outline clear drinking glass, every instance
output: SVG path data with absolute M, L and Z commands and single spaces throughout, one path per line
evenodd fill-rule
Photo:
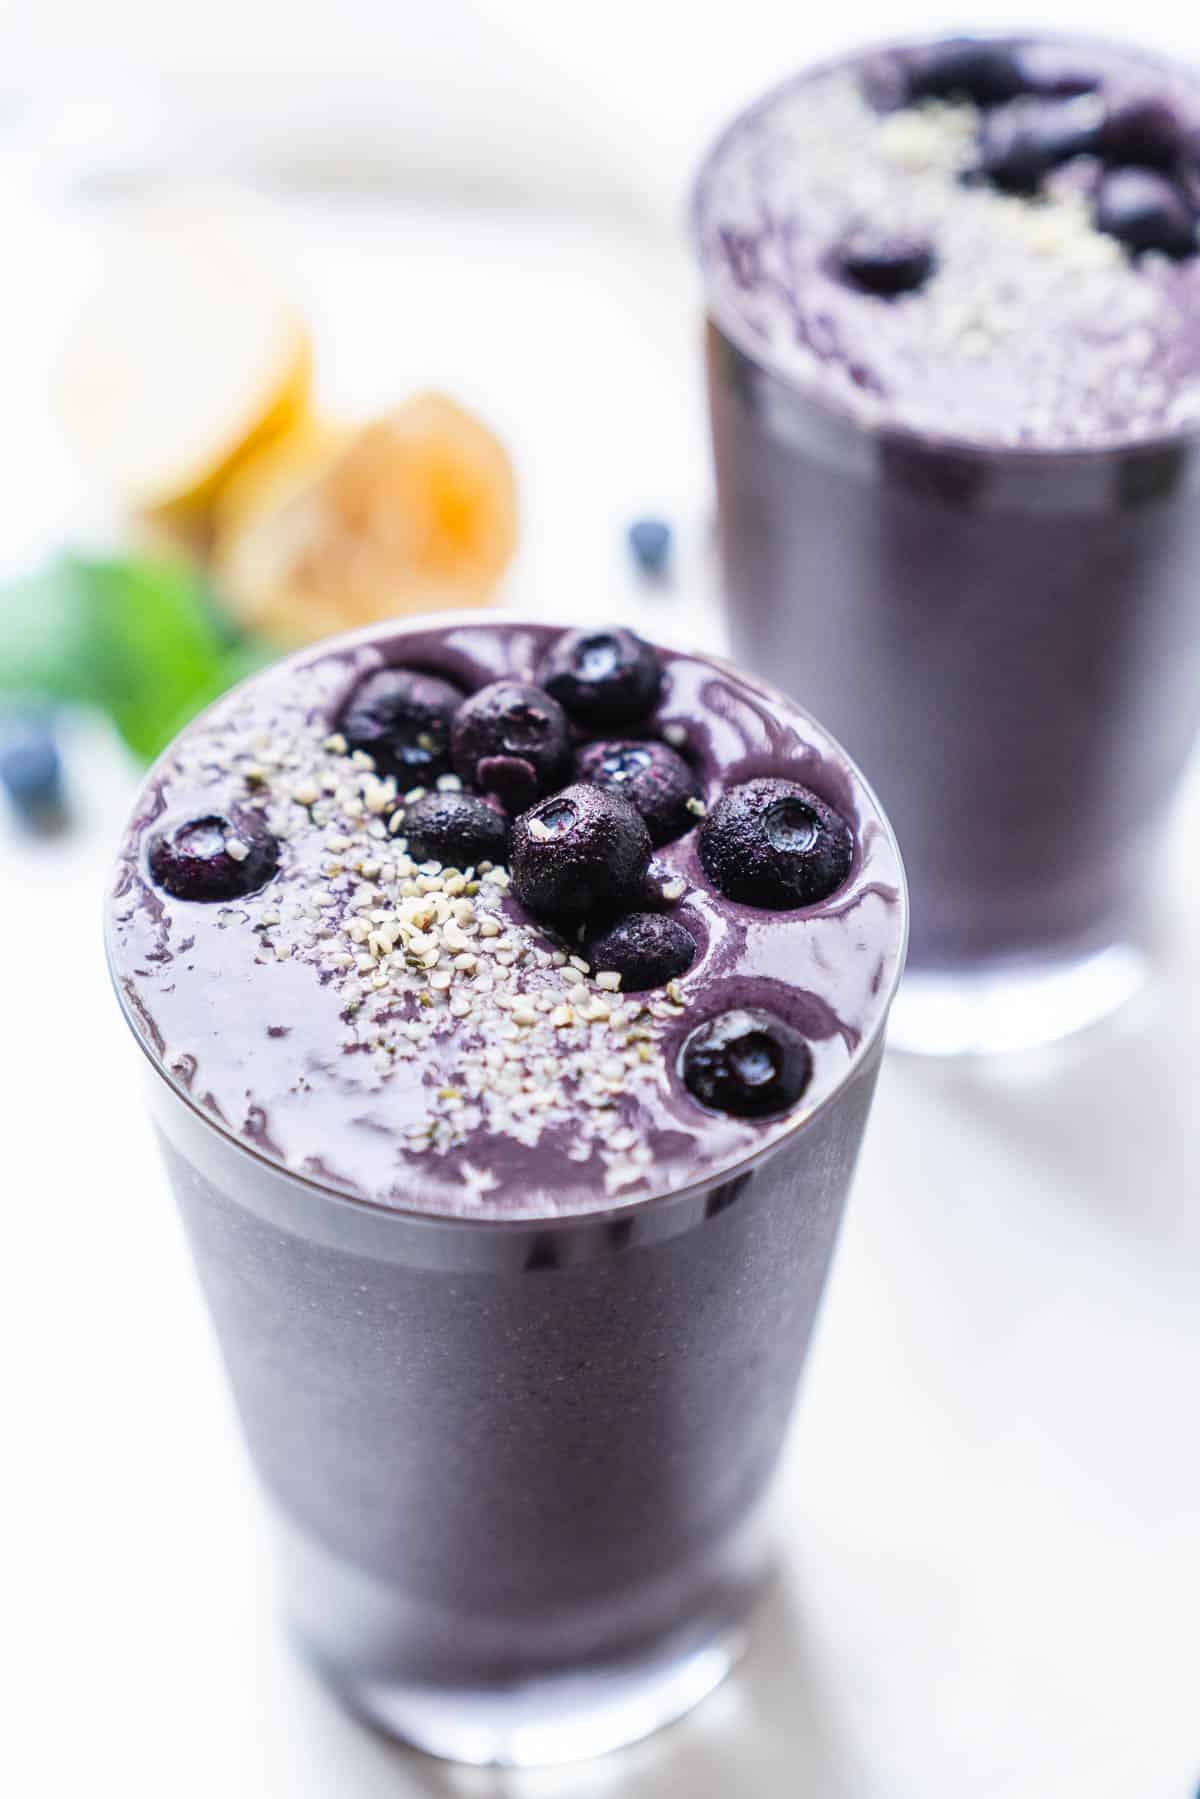
M 152 1112 L 254 1462 L 270 1502 L 284 1613 L 299 1643 L 351 1708 L 416 1746 L 460 1761 L 522 1765 L 593 1755 L 638 1738 L 687 1711 L 721 1681 L 739 1654 L 746 1617 L 769 1569 L 770 1541 L 763 1506 L 790 1412 L 875 1084 L 882 1043 L 873 1043 L 819 1113 L 764 1160 L 725 1179 L 604 1218 L 513 1225 L 451 1222 L 364 1205 L 285 1173 L 227 1135 L 162 1077 L 152 1080 Z
M 1153 877 L 1165 821 L 1200 724 L 1200 457 L 1195 434 L 1184 431 L 1071 451 L 975 445 L 881 421 L 870 426 L 796 379 L 709 278 L 706 353 L 726 613 L 735 655 L 813 707 L 875 778 L 904 847 L 913 910 L 909 970 L 893 1018 L 891 1042 L 932 1053 L 1007 1047 L 1054 1038 L 1109 1012 L 1140 984 L 1153 931 Z M 715 172 L 757 110 L 751 107 L 717 142 L 697 179 L 693 220 L 702 263 L 717 229 L 708 207 Z
M 860 867 L 835 929 L 856 938 L 859 900 L 887 891 L 892 920 L 874 977 L 873 1026 L 850 1040 L 831 1089 L 761 1151 L 714 1176 L 620 1206 L 598 1191 L 595 1211 L 559 1217 L 464 1218 L 392 1203 L 374 1203 L 287 1169 L 163 1065 L 162 1049 L 110 944 L 119 1000 L 149 1063 L 152 1113 L 251 1453 L 272 1511 L 283 1608 L 297 1641 L 348 1705 L 388 1731 L 438 1755 L 476 1763 L 529 1764 L 591 1755 L 636 1739 L 688 1710 L 722 1679 L 739 1652 L 747 1613 L 769 1569 L 771 1537 L 763 1515 L 876 1083 L 888 1005 L 903 958 L 906 901 L 896 844 L 863 783 Z

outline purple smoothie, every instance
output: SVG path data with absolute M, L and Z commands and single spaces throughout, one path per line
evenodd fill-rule
M 876 776 L 904 846 L 913 897 L 912 962 L 921 973 L 1067 964 L 1146 933 L 1147 885 L 1168 808 L 1200 723 L 1200 271 L 1195 224 L 1200 188 L 1200 89 L 1190 76 L 1135 53 L 1086 41 L 1023 39 L 876 50 L 795 78 L 742 116 L 716 145 L 699 179 L 694 219 L 709 298 L 708 364 L 727 605 L 736 654 L 809 702 Z
M 281 663 L 203 715 L 152 771 L 132 817 L 109 910 L 109 956 L 124 1008 L 155 1070 L 152 1107 L 253 1457 L 274 1505 L 287 1611 L 306 1648 L 351 1702 L 402 1736 L 466 1758 L 520 1760 L 609 1745 L 683 1710 L 728 1664 L 731 1638 L 764 1574 L 762 1515 L 865 1121 L 904 945 L 904 889 L 894 839 L 854 766 L 806 715 L 724 666 L 664 649 L 652 652 L 654 692 L 634 725 L 573 721 L 567 753 L 543 794 L 511 827 L 510 868 L 412 859 L 421 796 L 342 734 L 349 702 L 381 668 L 416 670 L 471 696 L 495 682 L 542 680 L 561 634 L 540 625 L 476 621 L 344 637 Z M 513 891 L 531 891 L 518 840 L 579 795 L 571 777 L 612 738 L 668 746 L 687 763 L 686 796 L 633 890 L 603 919 L 534 916 Z M 761 905 L 728 898 L 713 881 L 738 882 L 710 848 L 729 801 L 768 777 L 797 785 L 848 833 L 830 893 L 810 903 Z M 698 1098 L 697 1032 L 750 1007 L 795 1051 L 796 1091 L 758 1116 Z M 632 913 L 678 926 L 696 946 L 687 969 L 634 992 L 603 963 L 622 954 L 614 929 Z M 173 895 L 163 842 L 199 849 L 244 891 L 227 900 Z M 771 799 L 773 836 L 796 847 L 795 802 Z M 445 771 L 426 785 L 458 802 L 463 778 Z

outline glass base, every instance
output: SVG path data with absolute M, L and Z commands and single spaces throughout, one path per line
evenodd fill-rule
M 350 1683 L 321 1669 L 345 1703 L 374 1727 L 432 1756 L 473 1766 L 538 1767 L 589 1759 L 635 1743 L 687 1714 L 720 1684 L 743 1653 L 746 1633 L 739 1629 L 685 1651 L 646 1660 L 539 1678 L 503 1689 L 453 1690 L 370 1681 Z
M 1116 945 L 1086 956 L 1057 962 L 996 964 L 985 968 L 931 971 L 911 970 L 905 974 L 891 1012 L 888 1030 L 888 1046 L 908 1053 L 941 1056 L 995 1053 L 1030 1048 L 1054 1042 L 1100 1021 L 1125 1004 L 1144 985 L 1149 961 L 1143 952 L 1129 945 Z

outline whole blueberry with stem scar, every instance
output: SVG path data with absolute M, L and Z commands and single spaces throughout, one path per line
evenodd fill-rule
M 449 770 L 451 726 L 465 696 L 458 687 L 438 676 L 401 668 L 384 668 L 366 677 L 351 694 L 339 715 L 338 726 L 350 747 L 372 755 L 381 773 L 394 775 L 403 786 L 410 787 L 433 779 Z
M 753 780 L 727 790 L 704 821 L 699 836 L 701 862 L 712 881 L 726 897 L 768 910 L 814 905 L 829 897 L 846 879 L 853 857 L 853 837 L 841 815 L 809 789 L 795 782 L 767 777 Z
M 804 1038 L 782 1020 L 763 1010 L 746 1008 L 727 1011 L 697 1027 L 687 1038 L 680 1056 L 680 1074 L 691 1095 L 709 1109 L 747 1117 L 767 1116 L 786 1110 L 801 1098 L 811 1079 L 813 1070 L 812 1052 Z
M 279 845 L 260 821 L 244 813 L 233 817 L 217 813 L 191 818 L 158 831 L 150 840 L 148 850 L 149 870 L 155 883 L 180 900 L 212 903 L 245 897 L 266 885 L 276 874 L 279 864 Z
M 512 893 L 535 915 L 556 920 L 580 920 L 595 912 L 631 904 L 638 896 L 651 857 L 650 837 L 642 817 L 629 802 L 598 787 L 577 783 L 546 799 L 518 818 L 513 827 L 510 851 Z
M 628 726 L 645 717 L 657 701 L 662 677 L 654 651 L 633 632 L 620 627 L 597 630 L 576 630 L 563 633 L 548 651 L 539 670 L 540 680 L 573 720 L 586 726 Z
M 451 742 L 454 769 L 465 782 L 483 792 L 495 792 L 509 811 L 521 811 L 540 795 L 555 787 L 564 773 L 569 759 L 569 727 L 561 705 L 541 687 L 515 680 L 499 680 L 478 690 L 463 703 L 454 720 Z

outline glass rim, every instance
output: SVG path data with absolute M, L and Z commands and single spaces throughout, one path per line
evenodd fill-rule
M 105 891 L 104 942 L 109 979 L 126 1023 L 153 1072 L 203 1127 L 272 1173 L 299 1184 L 308 1193 L 375 1216 L 412 1224 L 471 1232 L 536 1234 L 595 1226 L 604 1228 L 654 1209 L 684 1205 L 744 1177 L 792 1143 L 796 1136 L 829 1108 L 869 1062 L 885 1034 L 890 1010 L 905 967 L 910 929 L 909 889 L 902 853 L 886 810 L 856 762 L 804 707 L 723 657 L 704 650 L 680 650 L 731 676 L 775 706 L 781 703 L 813 727 L 838 751 L 883 828 L 896 864 L 899 923 L 894 961 L 871 1028 L 861 1035 L 837 1081 L 810 1106 L 801 1105 L 775 1136 L 736 1161 L 717 1166 L 683 1184 L 652 1191 L 626 1201 L 556 1213 L 470 1216 L 434 1207 L 409 1206 L 371 1196 L 297 1170 L 261 1150 L 233 1127 L 204 1109 L 154 1053 L 113 965 L 111 889 Z M 263 670 L 255 671 L 204 708 L 183 730 L 188 731 L 263 674 L 322 653 L 373 645 L 385 631 L 396 636 L 470 624 L 555 629 L 555 623 L 506 607 L 479 607 L 411 614 L 338 633 L 285 653 Z M 180 731 L 144 772 L 138 792 L 142 792 L 172 753 Z
M 982 28 L 959 31 L 932 32 L 877 39 L 800 66 L 739 107 L 710 139 L 691 180 L 686 208 L 686 228 L 694 263 L 700 275 L 707 317 L 740 353 L 760 371 L 775 378 L 792 395 L 855 438 L 895 444 L 931 456 L 944 454 L 1043 473 L 1048 463 L 1085 468 L 1183 449 L 1200 441 L 1200 422 L 1136 436 L 1130 435 L 1087 446 L 988 444 L 953 431 L 937 432 L 898 421 L 860 417 L 822 388 L 816 377 L 807 377 L 787 364 L 779 352 L 758 338 L 736 308 L 719 298 L 704 249 L 704 201 L 711 176 L 743 127 L 768 111 L 781 98 L 814 78 L 852 68 L 869 59 L 955 40 L 989 43 L 1021 41 L 1053 47 L 1091 49 L 1132 58 L 1190 78 L 1200 87 L 1200 64 L 1125 38 L 1098 33 L 1046 33 L 1031 29 Z

